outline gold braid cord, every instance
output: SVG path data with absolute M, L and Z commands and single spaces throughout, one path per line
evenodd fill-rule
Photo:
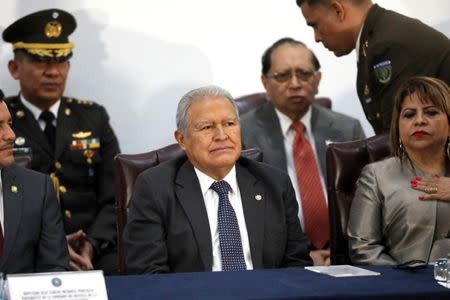
M 73 43 L 50 44 L 44 43 L 31 43 L 17 42 L 13 44 L 13 50 L 20 49 L 25 49 L 28 53 L 42 57 L 64 57 L 70 55 L 74 47 Z
M 36 55 L 42 57 L 64 57 L 69 55 L 72 51 L 71 49 L 26 49 L 27 52 L 33 55 Z
M 51 173 L 50 176 L 51 179 L 54 187 L 58 203 L 60 202 L 60 192 L 59 187 L 60 185 L 59 180 L 55 173 Z

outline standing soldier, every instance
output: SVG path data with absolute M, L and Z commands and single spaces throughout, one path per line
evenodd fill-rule
M 313 28 L 316 42 L 320 42 L 337 56 L 342 56 L 348 54 L 355 48 L 358 62 L 357 89 L 358 95 L 366 116 L 376 134 L 389 131 L 393 106 L 394 94 L 402 82 L 412 76 L 421 75 L 436 77 L 450 84 L 450 40 L 443 34 L 419 21 L 383 8 L 369 0 L 296 0 L 308 25 Z

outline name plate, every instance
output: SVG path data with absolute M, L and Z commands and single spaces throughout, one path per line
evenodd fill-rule
M 7 276 L 7 284 L 6 291 L 10 300 L 50 300 L 54 299 L 60 300 L 64 299 L 77 300 L 108 300 L 103 271 L 96 271 L 70 272 L 40 273 L 28 274 L 13 274 Z

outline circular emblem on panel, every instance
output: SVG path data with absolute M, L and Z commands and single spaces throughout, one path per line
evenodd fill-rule
M 55 277 L 55 279 L 54 277 L 51 281 L 52 285 L 56 287 L 60 287 L 62 284 L 62 283 L 61 279 Z

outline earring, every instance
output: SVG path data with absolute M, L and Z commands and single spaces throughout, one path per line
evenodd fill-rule
M 399 141 L 399 148 L 398 152 L 401 158 L 402 157 L 405 155 L 405 152 L 403 144 L 400 138 Z
M 448 159 L 449 157 L 450 159 L 450 137 L 448 137 L 446 151 Z

